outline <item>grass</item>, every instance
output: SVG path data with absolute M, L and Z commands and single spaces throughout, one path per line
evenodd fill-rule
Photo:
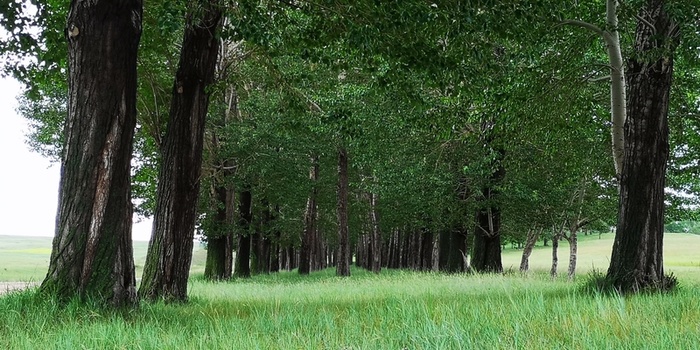
M 534 349 L 551 348 L 582 349 L 697 348 L 700 343 L 700 307 L 697 302 L 698 287 L 687 287 L 672 295 L 640 295 L 629 297 L 606 297 L 580 293 L 577 285 L 541 277 L 445 275 L 397 271 L 388 271 L 377 276 L 356 269 L 348 279 L 335 278 L 331 269 L 303 278 L 294 273 L 255 277 L 249 280 L 215 284 L 196 278 L 191 283 L 192 301 L 187 304 L 142 304 L 138 310 L 108 311 L 74 304 L 61 308 L 49 301 L 36 300 L 31 293 L 15 293 L 0 299 L 0 347 L 15 349 L 51 348 L 212 349 Z
M 581 291 L 580 282 L 570 283 L 563 279 L 552 280 L 548 276 L 550 247 L 537 247 L 530 262 L 535 272 L 525 276 L 515 273 L 494 276 L 450 275 L 385 270 L 379 276 L 355 268 L 351 278 L 336 278 L 332 269 L 321 271 L 306 277 L 287 272 L 222 283 L 207 282 L 200 276 L 204 253 L 197 247 L 190 287 L 191 302 L 186 304 L 143 303 L 135 310 L 110 311 L 75 303 L 62 307 L 49 300 L 40 300 L 30 292 L 15 292 L 0 298 L 0 349 L 63 349 L 67 348 L 134 349 L 417 349 L 597 349 L 604 348 L 627 349 L 700 349 L 700 304 L 696 301 L 700 291 L 696 248 L 700 242 L 699 236 L 668 234 L 665 241 L 667 268 L 679 277 L 682 289 L 672 294 L 638 295 L 625 297 L 588 294 Z M 612 235 L 582 237 L 579 270 L 606 269 Z M 6 245 L 0 240 L 2 266 L 6 266 L 6 251 L 16 251 L 17 256 L 40 253 L 41 246 Z M 521 250 L 505 249 L 503 256 L 504 265 L 517 271 Z M 568 260 L 568 246 L 562 244 L 560 251 L 560 272 L 564 274 Z

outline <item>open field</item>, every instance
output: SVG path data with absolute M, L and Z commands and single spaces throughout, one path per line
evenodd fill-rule
M 0 281 L 41 281 L 46 273 L 51 250 L 51 239 L 46 237 L 0 236 Z M 665 266 L 667 272 L 672 272 L 683 279 L 700 282 L 700 235 L 666 233 L 664 242 Z M 583 275 L 595 269 L 603 272 L 607 269 L 613 241 L 613 234 L 580 236 L 578 256 L 577 273 Z M 548 273 L 551 265 L 551 247 L 543 247 L 539 241 L 530 258 L 530 269 L 536 272 Z M 506 271 L 518 271 L 522 250 L 507 246 L 503 253 L 503 266 Z M 203 273 L 206 256 L 206 252 L 200 244 L 195 244 L 191 273 L 196 276 Z M 140 276 L 145 260 L 148 242 L 134 241 L 134 250 L 137 278 Z M 561 241 L 559 249 L 559 274 L 565 275 L 568 267 L 569 247 L 567 241 Z
M 700 285 L 697 248 L 700 244 L 700 236 L 669 234 L 666 238 L 667 269 L 679 276 L 682 288 L 674 294 L 640 295 L 626 297 L 593 295 L 582 292 L 579 283 L 570 283 L 563 278 L 553 281 L 544 272 L 549 270 L 550 248 L 541 246 L 534 252 L 531 265 L 536 271 L 526 277 L 514 272 L 492 276 L 436 274 L 385 270 L 379 276 L 355 268 L 351 278 L 336 278 L 332 268 L 304 277 L 288 272 L 223 283 L 210 283 L 201 279 L 204 251 L 197 247 L 190 287 L 191 302 L 186 304 L 143 303 L 137 310 L 110 311 L 74 303 L 61 307 L 49 300 L 41 300 L 30 292 L 11 292 L 0 299 L 0 348 L 19 349 L 111 348 L 138 349 L 534 349 L 552 348 L 563 349 L 700 349 L 700 305 L 697 301 Z M 50 240 L 0 236 L 1 279 L 39 280 L 45 269 Z M 606 268 L 612 235 L 584 237 L 580 251 L 580 271 Z M 521 250 L 505 249 L 504 266 L 517 271 Z M 568 247 L 562 244 L 560 255 L 560 273 L 565 276 Z M 136 242 L 137 256 L 142 262 L 147 243 Z M 28 271 L 33 277 L 22 277 Z

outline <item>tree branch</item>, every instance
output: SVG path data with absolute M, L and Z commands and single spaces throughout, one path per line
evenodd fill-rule
M 565 20 L 560 23 L 562 25 L 568 25 L 580 27 L 590 30 L 599 35 L 603 37 L 604 37 L 604 33 L 606 32 L 599 27 L 593 24 L 587 22 L 576 20 Z

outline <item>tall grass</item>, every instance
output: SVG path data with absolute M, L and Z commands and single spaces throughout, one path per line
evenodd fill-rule
M 75 303 L 61 308 L 49 300 L 38 300 L 29 292 L 11 294 L 0 299 L 0 348 L 17 349 L 85 348 L 166 349 L 467 349 L 532 349 L 553 348 L 582 349 L 699 348 L 700 341 L 700 307 L 697 301 L 698 287 L 690 285 L 671 295 L 604 296 L 582 293 L 579 286 L 539 276 L 503 276 L 445 275 L 385 270 L 379 276 L 355 269 L 351 278 L 335 278 L 331 269 L 303 278 L 292 272 L 221 283 L 211 283 L 195 277 L 190 286 L 191 301 L 186 304 L 143 303 L 137 310 L 108 311 Z

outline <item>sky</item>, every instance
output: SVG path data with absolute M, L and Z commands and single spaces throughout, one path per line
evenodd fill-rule
M 55 220 L 58 198 L 58 187 L 60 176 L 60 164 L 52 164 L 49 160 L 30 150 L 26 142 L 26 135 L 29 129 L 27 121 L 16 113 L 17 102 L 16 98 L 20 92 L 20 84 L 10 78 L 0 78 L 0 235 L 41 236 L 53 237 L 55 229 Z M 133 231 L 133 239 L 147 241 L 150 237 L 152 220 L 135 220 Z

